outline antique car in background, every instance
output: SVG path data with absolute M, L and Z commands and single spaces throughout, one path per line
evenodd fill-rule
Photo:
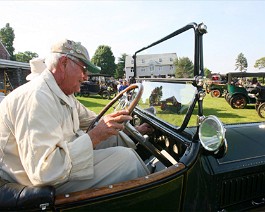
M 81 85 L 80 90 L 80 92 L 75 94 L 77 96 L 82 96 L 87 97 L 93 95 L 99 95 L 104 99 L 110 99 L 114 97 L 116 95 L 117 91 L 117 86 L 116 82 L 111 76 L 103 74 L 97 74 L 92 74 L 88 75 L 88 80 L 83 82 Z
M 211 75 L 210 79 L 206 81 L 205 85 L 206 89 L 206 92 L 211 94 L 212 97 L 216 97 L 217 98 L 221 97 L 221 96 L 226 94 L 227 90 L 227 84 L 226 74 L 220 74 L 214 73 L 216 74 L 211 74 Z
M 258 98 L 258 92 L 257 85 L 251 83 L 253 79 L 261 79 L 261 80 L 258 85 L 260 86 L 265 84 L 264 83 L 265 72 L 231 72 L 227 73 L 227 93 L 225 96 L 225 98 L 228 103 L 232 108 L 237 109 L 243 109 L 249 104 L 255 104 L 259 105 L 259 103 L 265 101 L 265 99 L 261 99 L 262 95 L 261 94 Z M 259 101 L 257 101 L 257 100 L 259 97 Z
M 150 174 L 143 177 L 98 188 L 92 188 L 77 192 L 56 195 L 55 189 L 51 186 L 35 187 L 28 187 L 13 183 L 1 181 L 0 200 L 0 211 L 11 210 L 90 211 L 226 211 L 265 210 L 265 143 L 263 138 L 265 134 L 265 126 L 264 122 L 227 124 L 223 123 L 217 117 L 210 114 L 210 110 L 204 110 L 204 100 L 206 96 L 203 79 L 203 35 L 208 31 L 204 24 L 190 23 L 157 41 L 135 52 L 134 57 L 134 71 L 137 82 L 118 94 L 105 107 L 94 122 L 96 124 L 103 115 L 109 111 L 126 108 L 132 113 L 133 121 L 124 123 L 126 131 L 130 138 L 128 141 L 133 147 L 136 143 L 136 151 L 150 170 Z M 178 53 L 192 58 L 194 65 L 193 75 L 186 78 L 152 78 L 146 79 L 137 77 L 136 58 L 138 53 L 148 49 L 149 52 L 169 52 L 169 48 Z M 163 101 L 172 97 L 181 104 L 181 109 L 176 112 L 172 110 L 162 110 L 160 105 L 150 105 L 150 97 L 156 88 L 160 89 L 159 98 Z M 143 135 L 138 132 L 135 127 L 143 122 L 147 122 L 155 129 L 151 135 Z M 187 37 L 191 41 L 183 45 Z M 88 126 L 89 131 L 95 124 Z
M 176 112 L 180 110 L 181 108 L 181 103 L 177 101 L 176 97 L 174 96 L 168 97 L 165 99 L 161 99 L 163 95 L 162 88 L 163 90 L 162 86 L 161 86 L 153 89 L 149 98 L 149 105 L 152 106 L 160 106 L 161 110 L 175 110 Z
M 257 89 L 257 91 L 255 95 L 256 97 L 256 103 L 255 107 L 259 116 L 262 118 L 265 118 L 265 87 L 263 86 L 259 86 L 255 89 Z

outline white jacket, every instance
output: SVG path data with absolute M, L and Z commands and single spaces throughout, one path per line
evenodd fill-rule
M 24 185 L 55 185 L 60 184 L 69 180 L 80 180 L 93 178 L 93 151 L 92 142 L 89 136 L 79 128 L 85 129 L 96 116 L 94 112 L 88 110 L 73 96 L 66 96 L 58 86 L 53 76 L 49 70 L 45 70 L 41 76 L 19 87 L 13 91 L 1 102 L 0 107 L 0 175 L 8 174 L 13 180 Z

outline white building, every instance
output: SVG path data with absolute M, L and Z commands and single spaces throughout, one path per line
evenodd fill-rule
M 177 54 L 175 53 L 166 53 L 164 54 L 155 54 L 141 55 L 137 55 L 136 66 L 136 77 L 139 78 L 147 78 L 164 77 L 164 78 L 168 77 L 175 76 L 175 67 L 174 63 L 177 58 Z M 133 71 L 134 65 L 134 61 L 131 55 L 127 55 L 125 61 L 125 72 L 126 78 L 127 80 L 134 75 Z

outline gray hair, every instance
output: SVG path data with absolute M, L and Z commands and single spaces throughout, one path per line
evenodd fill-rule
M 66 56 L 70 58 L 70 59 L 76 61 L 76 62 L 80 61 L 76 58 L 70 55 L 62 53 L 52 53 L 45 58 L 45 63 L 48 69 L 50 70 L 54 68 L 56 68 L 57 65 L 59 60 L 62 56 Z
M 48 55 L 45 59 L 45 63 L 48 69 L 50 70 L 54 69 L 57 65 L 59 60 L 64 54 L 58 53 L 52 53 Z

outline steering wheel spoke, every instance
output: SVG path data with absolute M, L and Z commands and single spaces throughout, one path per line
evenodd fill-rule
M 113 107 L 115 111 L 126 109 L 130 112 L 128 113 L 131 114 L 133 110 L 136 106 L 140 100 L 143 92 L 143 85 L 139 83 L 136 83 L 131 85 L 124 90 L 119 93 L 112 101 L 107 104 L 95 119 L 90 125 L 87 130 L 86 132 L 87 132 L 93 128 L 96 124 L 111 107 Z M 125 122 L 125 128 L 126 132 L 130 134 L 133 138 L 143 146 L 152 154 L 166 166 L 168 167 L 172 165 L 172 163 L 148 140 L 148 136 L 146 137 L 142 135 L 139 131 L 128 122 Z
M 92 129 L 95 125 L 113 105 L 115 105 L 116 106 L 115 111 L 121 110 L 123 109 L 127 109 L 129 112 L 131 114 L 133 110 L 140 100 L 143 92 L 143 85 L 140 83 L 136 83 L 131 85 L 116 95 L 102 110 L 99 114 L 92 122 L 88 127 L 86 132 L 87 132 Z M 128 96 L 129 93 L 132 93 L 133 95 Z M 124 98 L 127 96 L 126 101 Z M 117 105 L 114 104 L 118 103 L 117 104 Z

